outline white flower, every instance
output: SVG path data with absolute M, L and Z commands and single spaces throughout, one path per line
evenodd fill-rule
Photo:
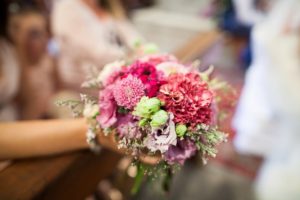
M 157 65 L 156 68 L 156 69 L 164 72 L 164 74 L 168 76 L 169 75 L 173 73 L 181 73 L 185 74 L 189 72 L 191 72 L 191 68 L 187 66 L 185 66 L 176 62 L 164 62 L 162 63 Z
M 124 60 L 118 60 L 120 61 L 111 62 L 113 63 L 106 64 L 100 73 L 97 78 L 97 81 L 102 83 L 104 86 L 108 83 L 105 81 L 107 81 L 110 76 L 111 76 L 113 72 L 121 70 L 122 66 L 126 65 Z
M 171 145 L 174 145 L 174 147 L 177 143 L 177 137 L 175 129 L 175 124 L 173 120 L 174 116 L 171 112 L 169 115 L 169 123 L 164 126 L 165 127 L 157 128 L 152 128 L 151 132 L 148 136 L 144 141 L 144 145 L 152 152 L 159 151 L 162 153 L 164 153 L 168 150 Z
M 85 104 L 83 112 L 83 116 L 86 118 L 90 119 L 95 117 L 98 114 L 99 110 L 99 106 L 96 104 Z

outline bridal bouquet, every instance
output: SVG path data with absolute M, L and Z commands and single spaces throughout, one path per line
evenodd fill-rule
M 209 157 L 215 157 L 217 152 L 216 145 L 226 140 L 226 135 L 217 129 L 216 125 L 219 99 L 215 91 L 222 85 L 214 79 L 210 79 L 211 69 L 202 73 L 196 70 L 195 64 L 185 65 L 179 62 L 173 55 L 165 54 L 150 54 L 127 61 L 116 61 L 105 66 L 101 72 L 83 84 L 84 87 L 95 89 L 97 96 L 81 94 L 83 107 L 82 114 L 87 120 L 91 129 L 96 132 L 100 131 L 106 135 L 113 134 L 119 148 L 124 149 L 135 158 L 135 163 L 138 163 L 137 179 L 141 180 L 141 176 L 145 174 L 154 174 L 152 170 L 170 171 L 183 164 L 188 159 L 197 154 L 205 163 Z M 155 156 L 159 158 L 155 166 L 142 165 L 137 159 L 142 155 Z

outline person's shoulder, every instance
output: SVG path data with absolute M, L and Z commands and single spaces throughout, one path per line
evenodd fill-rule
M 82 13 L 82 7 L 80 4 L 80 0 L 60 0 L 56 2 L 55 2 L 51 17 L 51 25 L 54 33 L 65 31 L 69 29 L 74 23 L 73 22 L 79 23 L 80 19 L 82 15 L 79 13 Z
M 57 11 L 67 12 L 70 11 L 74 12 L 76 10 L 81 9 L 82 5 L 80 1 L 81 0 L 59 0 L 55 2 L 54 7 L 54 12 Z

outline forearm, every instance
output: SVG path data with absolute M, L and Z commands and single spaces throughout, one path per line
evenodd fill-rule
M 87 130 L 87 126 L 84 119 L 72 119 L 70 120 L 48 120 L 30 121 L 22 122 L 0 123 L 0 160 L 22 158 L 40 156 L 56 154 L 75 150 L 88 148 L 88 144 L 86 142 L 85 133 Z M 109 136 L 105 136 L 100 132 L 98 141 L 103 148 L 107 148 L 118 153 L 125 154 L 126 150 L 118 148 L 113 133 Z M 160 157 L 152 156 L 140 155 L 140 159 L 144 162 L 150 164 L 156 164 L 160 159 Z
M 48 155 L 86 148 L 88 147 L 85 141 L 85 133 L 87 128 L 84 119 L 73 119 L 71 120 L 55 120 L 33 121 L 22 122 L 12 123 L 4 123 L 0 124 L 0 159 L 8 159 L 28 157 Z

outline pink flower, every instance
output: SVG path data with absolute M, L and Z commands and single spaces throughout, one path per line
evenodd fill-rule
M 163 62 L 157 65 L 156 68 L 158 70 L 162 71 L 167 76 L 173 73 L 181 73 L 185 74 L 191 72 L 192 70 L 192 68 L 178 63 L 179 62 L 173 62 L 167 61 L 169 62 Z
M 112 86 L 109 86 L 104 89 L 105 90 L 100 91 L 99 98 L 99 102 L 100 114 L 97 118 L 97 120 L 102 128 L 108 128 L 114 125 L 117 121 L 116 113 L 117 107 L 116 103 L 114 99 L 113 93 Z
M 178 60 L 173 55 L 167 54 L 150 54 L 152 55 L 147 55 L 139 59 L 138 61 L 142 62 L 146 62 L 155 66 L 161 63 L 166 62 L 177 62 Z
M 128 109 L 132 109 L 139 101 L 141 97 L 145 95 L 144 88 L 145 87 L 141 80 L 131 75 L 127 76 L 127 77 L 117 81 L 114 85 L 113 90 L 113 95 L 116 101 L 118 106 L 122 106 Z
M 198 124 L 204 123 L 209 125 L 211 122 L 211 112 L 212 114 L 211 106 L 213 99 L 213 93 L 208 89 L 208 85 L 203 81 L 201 79 L 199 73 L 189 73 L 187 74 L 172 74 L 169 76 L 168 83 L 161 86 L 158 97 L 161 101 L 165 103 L 165 107 L 168 112 L 172 112 L 174 115 L 174 119 L 175 123 L 185 124 L 189 126 L 194 127 Z
M 97 80 L 103 84 L 103 86 L 107 86 L 111 84 L 115 81 L 122 69 L 125 65 L 125 62 L 123 61 L 116 61 L 105 65 L 99 74 L 97 78 Z
M 146 95 L 149 97 L 153 97 L 156 96 L 159 89 L 160 85 L 164 83 L 163 79 L 163 75 L 165 75 L 160 71 L 156 70 L 156 69 L 153 64 L 146 62 L 141 62 L 137 61 L 130 66 L 124 76 L 125 77 L 129 75 L 130 74 L 140 79 L 145 86 Z
M 120 138 L 135 139 L 141 138 L 141 133 L 139 129 L 139 127 L 136 120 L 134 120 L 133 116 L 130 114 L 125 115 L 119 116 L 119 119 L 117 123 L 117 130 L 120 137 Z

